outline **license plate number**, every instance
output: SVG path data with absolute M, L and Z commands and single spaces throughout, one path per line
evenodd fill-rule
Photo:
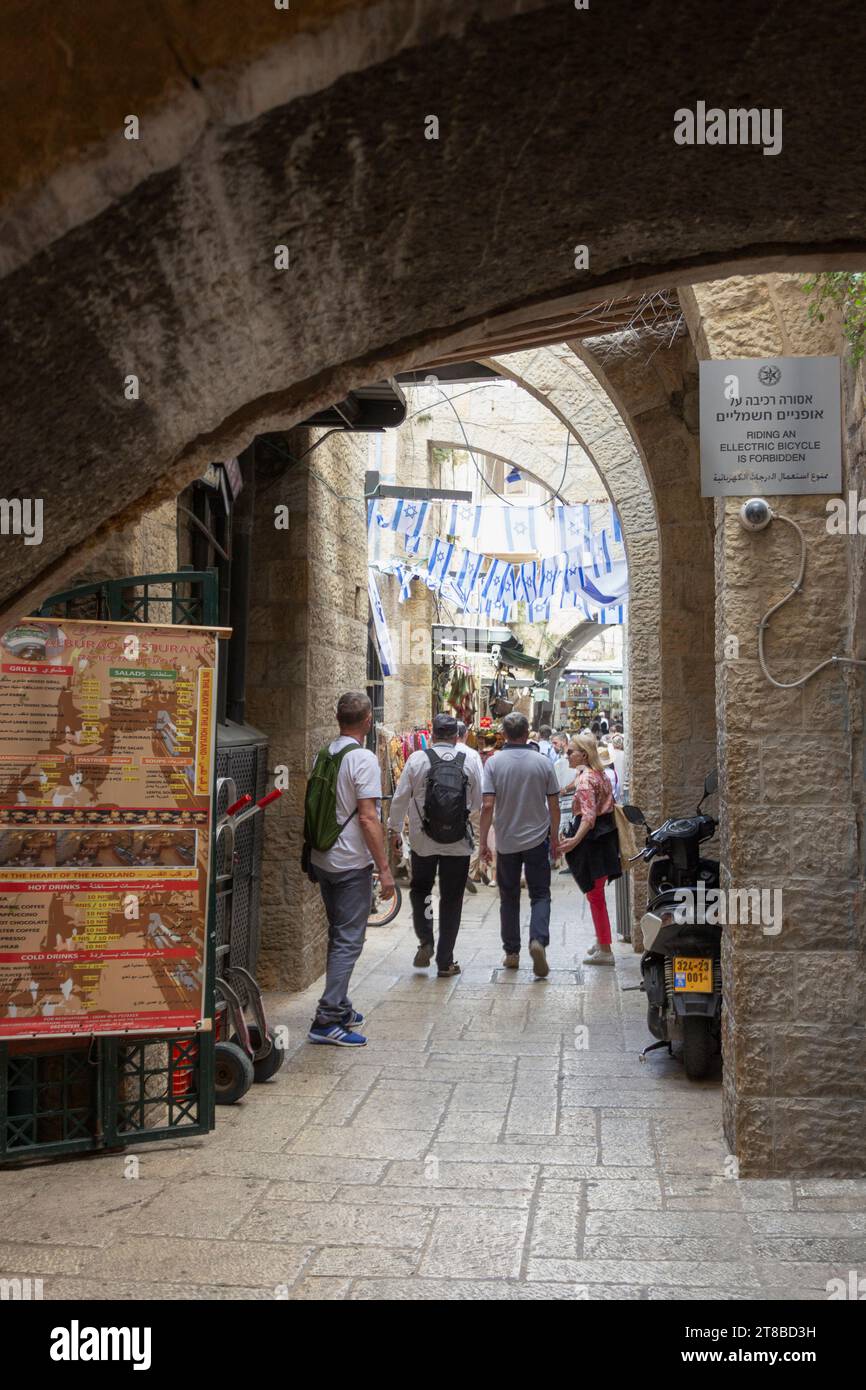
M 674 992 L 690 992 L 713 993 L 712 959 L 707 958 L 675 957 L 673 963 Z

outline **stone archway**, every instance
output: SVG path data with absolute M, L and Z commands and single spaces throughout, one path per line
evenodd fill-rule
M 291 425 L 354 386 L 497 332 L 550 334 L 551 317 L 639 286 L 684 284 L 748 269 L 864 267 L 866 251 L 860 208 L 866 153 L 848 114 L 862 89 L 862 6 L 846 0 L 828 10 L 801 7 L 811 43 L 796 22 L 772 32 L 772 66 L 747 11 L 733 15 L 727 0 L 684 0 L 678 28 L 714 32 L 712 45 L 677 47 L 664 15 L 637 28 L 628 8 L 576 11 L 556 0 L 482 0 L 469 15 L 458 0 L 319 0 L 300 14 L 261 7 L 210 7 L 206 30 L 194 7 L 156 12 L 142 0 L 99 0 L 87 8 L 64 6 L 45 24 L 35 3 L 16 7 L 7 24 L 35 17 L 26 50 L 14 39 L 0 178 L 6 224 L 0 422 L 6 442 L 3 493 L 45 499 L 45 539 L 41 547 L 3 546 L 0 586 L 8 613 L 20 614 L 83 562 L 81 550 L 99 527 L 110 530 L 178 491 L 214 457 L 231 457 L 258 431 Z M 813 866 L 821 895 L 794 886 L 783 946 L 757 951 L 731 943 L 735 1018 L 728 1099 L 730 1135 L 749 1173 L 857 1171 L 863 1155 L 861 865 L 848 811 L 850 735 L 841 750 L 846 801 L 821 823 L 819 849 L 804 841 L 796 809 L 814 803 L 820 775 L 810 763 L 806 787 L 784 783 L 777 758 L 756 771 L 744 758 L 725 852 L 750 874 L 769 835 L 786 848 L 771 870 Z M 672 107 L 695 92 L 728 91 L 731 71 L 770 106 L 786 106 L 786 157 L 764 160 L 757 150 L 680 149 L 672 141 Z M 749 681 L 749 669 L 721 665 L 718 689 L 726 750 L 743 749 L 758 733 L 785 749 L 790 705 Z M 722 609 L 747 613 L 770 584 L 725 507 L 716 515 Z M 800 742 L 847 703 L 824 684 L 821 698 L 795 703 Z M 845 974 L 836 1018 L 811 1019 L 827 963 Z M 848 569 L 834 554 L 821 581 L 834 635 Z M 59 96 L 53 108 L 32 100 L 32 70 Z M 584 112 L 619 109 L 616 129 L 598 121 L 587 138 Z M 646 708 L 664 700 L 665 647 L 655 694 L 647 661 Z M 809 934 L 817 895 L 825 934 L 818 952 Z M 141 120 L 139 141 L 124 140 L 122 109 Z M 591 248 L 591 270 L 575 271 L 575 243 Z M 632 504 L 657 519 L 652 498 L 636 489 Z M 436 113 L 440 139 L 425 141 L 426 112 Z M 662 746 L 661 719 L 647 729 L 647 749 Z M 275 266 L 275 247 L 288 248 L 287 270 Z M 658 51 L 665 51 L 667 82 L 658 84 Z M 822 528 L 808 517 L 823 557 Z
M 488 359 L 491 365 L 535 396 L 565 424 L 590 459 L 602 485 L 616 507 L 621 520 L 630 574 L 629 618 L 625 640 L 624 662 L 628 669 L 626 724 L 631 772 L 630 795 L 643 806 L 649 817 L 660 816 L 664 798 L 661 751 L 663 738 L 660 671 L 660 616 L 661 564 L 660 539 L 651 486 L 642 461 L 627 426 L 601 384 L 571 350 L 564 346 Z M 556 470 L 553 460 L 544 475 L 547 482 Z
M 325 0 L 300 8 L 214 6 L 157 12 L 143 0 L 97 0 L 84 14 L 65 6 L 43 24 L 34 0 L 10 15 L 6 129 L 16 136 L 0 146 L 5 302 L 0 427 L 17 445 L 4 490 L 45 500 L 45 539 L 41 547 L 8 547 L 0 577 L 4 599 L 57 586 L 95 530 L 131 520 L 199 475 L 212 457 L 231 457 L 258 431 L 289 426 L 361 381 L 375 379 L 472 330 L 534 317 L 554 303 L 575 309 L 604 295 L 804 259 L 845 268 L 866 262 L 859 206 L 866 156 L 846 117 L 862 81 L 857 58 L 863 12 L 850 0 L 830 13 L 807 11 L 811 42 L 805 50 L 795 23 L 774 34 L 771 72 L 747 15 L 732 16 L 727 0 L 686 0 L 678 22 L 716 32 L 713 45 L 677 48 L 661 15 L 636 28 L 628 11 L 578 10 L 558 0 L 480 0 L 470 11 L 457 0 Z M 786 159 L 764 159 L 752 148 L 719 160 L 712 149 L 682 149 L 672 141 L 674 96 L 726 88 L 731 70 L 773 107 L 796 88 L 798 105 L 786 113 Z M 588 139 L 582 114 L 616 106 L 616 127 L 597 121 Z M 33 103 L 27 73 L 38 70 L 55 104 Z M 575 243 L 591 248 L 591 269 L 575 271 Z M 813 54 L 834 52 L 833 83 Z M 665 49 L 667 82 L 659 87 L 654 58 Z M 138 140 L 124 138 L 127 112 L 139 121 Z M 749 245 L 742 243 L 742 206 L 750 207 Z M 289 268 L 274 265 L 277 246 L 287 247 Z M 426 139 L 428 112 L 438 121 L 437 139 Z M 126 396 L 128 377 L 138 377 L 138 398 Z

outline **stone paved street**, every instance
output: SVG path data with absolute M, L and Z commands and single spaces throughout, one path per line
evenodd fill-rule
M 628 945 L 616 944 L 617 971 L 579 967 L 592 930 L 572 881 L 555 876 L 550 977 L 545 982 L 501 969 L 496 892 L 483 888 L 467 902 L 458 950 L 464 973 L 451 981 L 411 970 L 414 944 L 406 908 L 393 926 L 370 932 L 353 993 L 371 1041 L 363 1052 L 311 1047 L 303 1039 L 317 992 L 271 1000 L 272 1021 L 289 1023 L 292 1053 L 282 1073 L 235 1107 L 219 1109 L 216 1134 L 185 1144 L 142 1146 L 138 1180 L 125 1179 L 123 1154 L 0 1174 L 0 1273 L 43 1277 L 45 1298 L 412 1299 L 683 1299 L 826 1298 L 825 1284 L 866 1262 L 866 1181 L 738 1181 L 727 1174 L 719 1080 L 689 1084 L 679 1063 L 660 1052 L 641 1064 L 637 1051 L 647 1043 L 642 995 L 620 991 L 638 980 L 638 961 Z

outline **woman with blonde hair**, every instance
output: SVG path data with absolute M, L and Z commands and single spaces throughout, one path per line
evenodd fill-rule
M 615 820 L 613 788 L 604 770 L 595 738 L 590 734 L 572 737 L 569 752 L 569 763 L 576 773 L 573 807 L 574 820 L 559 844 L 574 878 L 588 900 L 596 936 L 596 944 L 589 949 L 582 963 L 592 965 L 614 965 L 614 958 L 611 947 L 611 928 L 605 900 L 605 883 L 620 877 L 622 873 Z

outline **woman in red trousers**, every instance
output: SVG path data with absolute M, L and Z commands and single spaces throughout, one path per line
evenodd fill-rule
M 583 963 L 589 965 L 614 965 L 611 943 L 611 928 L 605 900 L 605 883 L 622 876 L 618 840 L 613 810 L 614 802 L 613 788 L 602 766 L 596 739 L 590 734 L 572 737 L 569 750 L 569 763 L 576 772 L 576 786 L 573 807 L 574 819 L 564 837 L 560 839 L 560 847 L 574 878 L 588 899 L 597 941 L 586 954 Z

